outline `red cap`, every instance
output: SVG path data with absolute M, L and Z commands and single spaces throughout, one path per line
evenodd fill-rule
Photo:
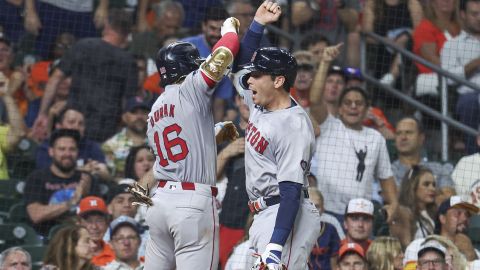
M 339 250 L 339 257 L 341 260 L 343 256 L 348 252 L 353 252 L 357 254 L 364 259 L 365 259 L 365 252 L 361 245 L 360 245 L 356 243 L 346 243 L 341 246 Z
M 98 212 L 102 214 L 108 214 L 108 212 L 107 207 L 105 202 L 102 198 L 94 196 L 89 196 L 84 198 L 80 201 L 79 206 L 77 210 L 77 214 L 80 216 L 86 215 L 84 214 L 88 213 L 93 212 Z

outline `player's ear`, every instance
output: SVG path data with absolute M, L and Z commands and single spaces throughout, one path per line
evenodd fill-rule
M 275 76 L 274 81 L 274 86 L 276 89 L 283 88 L 284 83 L 285 85 L 286 79 L 284 76 Z

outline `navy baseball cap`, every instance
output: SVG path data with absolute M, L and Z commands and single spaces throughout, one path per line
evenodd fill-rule
M 356 79 L 362 81 L 364 81 L 364 79 L 360 70 L 361 69 L 351 67 L 347 67 L 345 68 L 344 69 L 344 73 L 347 79 Z
M 148 102 L 141 97 L 137 96 L 133 97 L 132 97 L 127 100 L 124 112 L 133 112 L 135 109 L 140 108 L 144 109 L 148 111 L 151 109 L 149 102 Z
M 131 227 L 140 237 L 141 231 L 141 229 L 139 223 L 134 219 L 130 217 L 123 215 L 117 218 L 110 223 L 110 238 L 112 238 L 116 231 L 120 228 L 124 226 L 126 226 Z
M 129 189 L 130 185 L 126 184 L 119 184 L 115 186 L 114 186 L 109 194 L 108 200 L 107 203 L 110 204 L 111 202 L 117 195 L 122 194 L 129 193 Z
M 454 208 L 464 209 L 468 211 L 471 215 L 475 215 L 479 212 L 479 208 L 473 204 L 466 201 L 461 198 L 461 196 L 451 196 L 451 197 L 443 201 L 440 205 L 438 209 L 436 218 L 435 223 L 435 233 L 440 233 L 441 228 L 441 224 L 439 219 L 440 215 L 445 215 L 449 209 Z
M 343 68 L 339 67 L 341 66 L 332 65 L 329 69 L 327 73 L 327 76 L 334 74 L 336 74 L 341 75 L 346 81 L 346 75 Z

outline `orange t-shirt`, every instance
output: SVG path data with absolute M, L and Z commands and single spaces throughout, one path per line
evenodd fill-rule
M 113 250 L 110 245 L 102 240 L 101 239 L 102 246 L 103 248 L 101 252 L 97 255 L 92 258 L 91 262 L 96 266 L 104 266 L 111 262 L 115 259 L 115 254 Z
M 159 94 L 163 93 L 164 89 L 159 85 L 160 83 L 160 76 L 157 71 L 155 73 L 146 78 L 143 85 L 143 88 L 148 91 L 155 94 Z
M 52 61 L 41 61 L 32 65 L 31 68 L 30 74 L 27 79 L 27 84 L 28 86 L 37 97 L 42 97 L 47 83 L 49 78 L 49 68 Z
M 447 40 L 444 32 L 436 26 L 430 21 L 426 19 L 422 19 L 422 20 L 419 24 L 415 29 L 413 35 L 413 43 L 414 41 L 413 50 L 414 53 L 420 56 L 420 50 L 424 43 L 436 43 L 436 53 L 439 57 L 444 44 Z M 422 65 L 416 62 L 416 66 L 418 67 L 419 73 L 432 73 L 433 71 L 425 66 Z M 458 32 L 450 35 L 453 37 L 457 36 L 460 33 Z
M 371 109 L 371 113 L 373 114 L 377 117 L 381 119 L 384 124 L 386 128 L 393 132 L 395 132 L 395 128 L 393 126 L 388 120 L 381 109 L 376 107 L 372 107 Z M 363 124 L 364 126 L 376 129 L 377 128 L 375 123 L 373 120 L 369 119 L 365 119 L 363 122 Z

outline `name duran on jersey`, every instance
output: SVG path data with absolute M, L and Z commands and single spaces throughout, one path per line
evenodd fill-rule
M 258 129 L 253 125 L 254 124 L 249 122 L 247 126 L 246 131 L 247 136 L 246 137 L 246 141 L 253 147 L 254 147 L 255 151 L 262 155 L 265 150 L 269 144 L 269 142 L 263 137 Z
M 153 128 L 155 123 L 166 117 L 174 117 L 175 113 L 175 105 L 171 104 L 164 104 L 164 105 L 155 111 L 153 115 L 149 120 L 151 127 Z

